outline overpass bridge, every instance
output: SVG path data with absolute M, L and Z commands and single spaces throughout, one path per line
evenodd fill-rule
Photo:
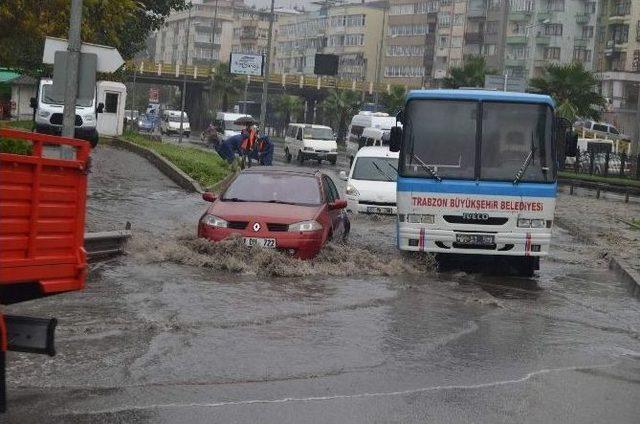
M 190 65 L 185 67 L 180 64 L 176 65 L 143 61 L 141 62 L 128 62 L 125 66 L 125 73 L 127 81 L 163 85 L 172 85 L 181 87 L 186 76 L 186 89 L 185 108 L 192 121 L 192 125 L 197 128 L 204 126 L 209 102 L 205 101 L 209 99 L 212 78 L 214 70 L 211 66 Z M 300 96 L 306 100 L 307 110 L 307 116 L 311 116 L 318 102 L 323 100 L 329 89 L 351 90 L 362 93 L 363 99 L 376 93 L 388 93 L 391 88 L 390 84 L 376 83 L 368 81 L 342 79 L 328 76 L 318 76 L 283 74 L 271 74 L 269 78 L 268 90 L 270 94 L 288 94 Z M 247 77 L 238 76 L 244 80 L 247 87 L 247 91 L 251 93 L 261 93 L 264 77 L 253 76 Z

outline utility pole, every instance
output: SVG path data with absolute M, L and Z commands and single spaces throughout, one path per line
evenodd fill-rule
M 632 149 L 631 149 L 630 153 L 635 154 L 640 154 L 640 81 L 638 84 L 638 93 L 636 113 L 635 124 L 635 131 L 636 135 L 635 146 L 632 145 Z
M 75 110 L 78 85 L 78 76 L 80 60 L 81 40 L 82 2 L 82 0 L 71 0 L 68 40 L 67 76 L 64 99 L 63 124 L 62 135 L 66 137 L 74 137 L 75 133 Z
M 376 78 L 376 82 L 375 80 L 377 86 L 374 93 L 374 102 L 376 106 L 376 111 L 378 110 L 379 94 L 379 87 L 380 83 L 383 52 L 384 39 L 385 27 L 386 14 L 389 4 L 385 3 L 383 10 L 383 17 L 381 31 L 381 36 L 378 54 L 377 57 Z
M 215 35 L 217 22 L 218 6 L 218 0 L 216 0 L 215 3 L 214 15 L 212 23 L 212 36 L 211 40 L 212 44 L 211 53 L 212 64 L 210 82 L 209 101 L 210 99 L 210 110 L 213 114 L 214 106 L 214 99 L 213 95 L 214 89 L 214 74 L 213 72 L 215 68 L 216 62 L 214 58 L 215 42 Z M 213 118 L 215 119 L 215 115 Z
M 265 132 L 266 126 L 266 113 L 268 92 L 268 88 L 270 72 L 270 68 L 271 52 L 273 32 L 274 20 L 275 17 L 274 12 L 275 0 L 271 0 L 269 28 L 267 43 L 266 61 L 265 62 L 264 77 L 262 91 L 261 111 L 260 118 L 260 130 Z
M 130 120 L 132 120 L 131 125 L 133 129 L 133 118 L 134 112 L 136 109 L 136 100 L 135 102 L 136 96 L 135 98 L 136 92 L 136 84 L 137 68 L 138 70 L 137 65 L 134 64 L 134 68 L 133 83 L 132 89 L 131 108 L 131 113 Z
M 189 3 L 189 9 L 187 21 L 186 40 L 185 52 L 184 59 L 183 76 L 183 80 L 181 96 L 181 111 L 180 120 L 179 143 L 182 143 L 183 136 L 183 132 L 184 112 L 185 106 L 186 90 L 187 74 L 186 70 L 188 59 L 188 52 L 190 31 L 191 15 L 191 8 L 193 4 Z

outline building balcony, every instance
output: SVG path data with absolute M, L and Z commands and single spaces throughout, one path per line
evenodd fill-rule
M 520 22 L 529 20 L 533 12 L 529 11 L 510 11 L 508 15 L 508 19 L 511 21 Z
M 527 44 L 527 36 L 523 35 L 514 35 L 510 36 L 506 36 L 506 43 L 509 44 Z
M 611 24 L 623 24 L 627 22 L 629 20 L 630 16 L 629 14 L 624 15 L 620 14 L 613 15 L 613 14 L 608 17 L 608 23 Z
M 538 35 L 535 40 L 536 40 L 536 44 L 541 45 L 549 45 L 552 37 L 543 35 Z
M 524 58 L 505 58 L 504 65 L 508 67 L 525 67 L 526 65 L 526 59 Z
M 588 46 L 589 42 L 589 40 L 585 38 L 575 38 L 574 41 L 574 47 L 581 48 L 585 48 Z
M 551 61 L 546 59 L 536 59 L 534 62 L 534 67 L 539 68 L 545 68 L 551 64 Z
M 536 18 L 539 22 L 541 22 L 548 19 L 550 20 L 553 16 L 554 12 L 550 11 L 538 11 Z
M 591 14 L 586 12 L 581 12 L 583 13 L 578 13 L 575 15 L 576 21 L 579 25 L 583 25 L 589 23 L 589 22 L 591 18 Z
M 466 32 L 464 36 L 465 43 L 472 44 L 478 44 L 483 42 L 484 38 L 484 34 L 481 32 Z
M 480 7 L 472 7 L 470 4 L 469 8 L 470 7 L 467 12 L 467 18 L 470 19 L 482 19 L 486 18 L 486 12 L 485 8 L 480 5 Z

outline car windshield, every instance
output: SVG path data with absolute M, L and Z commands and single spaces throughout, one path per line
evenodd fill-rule
M 231 184 L 220 199 L 224 201 L 263 202 L 297 204 L 295 205 L 319 205 L 321 201 L 321 194 L 317 179 L 313 176 L 297 175 L 289 173 L 263 173 L 241 173 Z
M 180 120 L 180 115 L 170 115 L 169 117 L 169 121 L 172 122 L 177 122 L 179 123 L 181 119 Z M 185 114 L 183 118 L 183 122 L 185 123 L 188 123 L 188 118 L 186 114 Z
M 242 131 L 245 127 L 246 126 L 236 124 L 235 125 L 233 120 L 229 121 L 225 121 L 225 130 L 234 131 Z
M 514 181 L 520 169 L 524 169 L 519 181 L 543 182 L 556 177 L 552 154 L 551 143 L 553 119 L 551 108 L 546 105 L 501 102 L 480 102 L 473 101 L 419 100 L 410 102 L 405 113 L 405 146 L 403 150 L 402 171 L 403 175 L 435 178 L 472 179 Z M 478 118 L 481 109 L 482 115 L 480 152 L 476 152 L 478 133 Z
M 47 84 L 42 86 L 43 93 L 41 98 L 43 103 L 48 104 L 61 104 L 64 102 L 58 101 L 61 99 L 55 99 L 53 96 L 53 85 Z M 93 99 L 76 99 L 76 106 L 87 107 L 91 106 L 93 103 Z
M 397 174 L 398 158 L 368 157 L 358 157 L 356 160 L 351 178 L 355 180 L 378 181 L 397 181 Z
M 304 137 L 305 139 L 328 140 L 334 140 L 335 138 L 331 129 L 327 128 L 307 128 L 305 127 L 303 131 Z

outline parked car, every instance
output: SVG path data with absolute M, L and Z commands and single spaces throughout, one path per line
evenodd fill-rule
M 574 125 L 577 130 L 582 130 L 584 134 L 588 134 L 600 137 L 605 138 L 616 140 L 622 139 L 623 140 L 630 140 L 630 137 L 626 135 L 621 133 L 615 126 L 608 123 L 594 121 L 592 120 L 579 120 Z
M 181 118 L 182 120 L 182 134 L 187 137 L 191 136 L 190 135 L 190 129 L 189 118 L 185 111 L 183 112 L 175 110 L 165 110 L 162 115 L 162 118 L 160 124 L 160 130 L 161 134 L 171 135 L 174 134 L 179 134 L 181 130 Z
M 297 258 L 306 259 L 314 257 L 329 239 L 346 239 L 350 229 L 350 222 L 345 210 L 347 202 L 341 198 L 335 184 L 330 177 L 316 170 L 280 167 L 252 167 L 244 170 L 231 182 L 226 190 L 218 197 L 209 192 L 203 194 L 203 199 L 213 203 L 198 221 L 198 236 L 213 241 L 220 241 L 235 233 L 241 235 L 246 245 L 280 249 Z
M 335 166 L 337 159 L 337 144 L 335 135 L 333 131 L 330 127 L 321 125 L 293 123 L 288 126 L 285 136 L 285 159 L 289 163 L 295 153 L 298 162 L 302 164 L 305 160 L 312 159 L 317 160 L 319 164 L 325 159 Z
M 342 170 L 340 174 L 341 178 L 347 181 L 346 191 L 347 211 L 357 213 L 392 214 L 396 214 L 396 186 L 399 152 L 390 152 L 388 147 L 363 147 L 357 153 L 348 175 Z
M 155 128 L 155 121 L 153 117 L 149 117 L 148 115 L 144 114 L 138 120 L 138 131 L 145 132 L 153 132 Z

